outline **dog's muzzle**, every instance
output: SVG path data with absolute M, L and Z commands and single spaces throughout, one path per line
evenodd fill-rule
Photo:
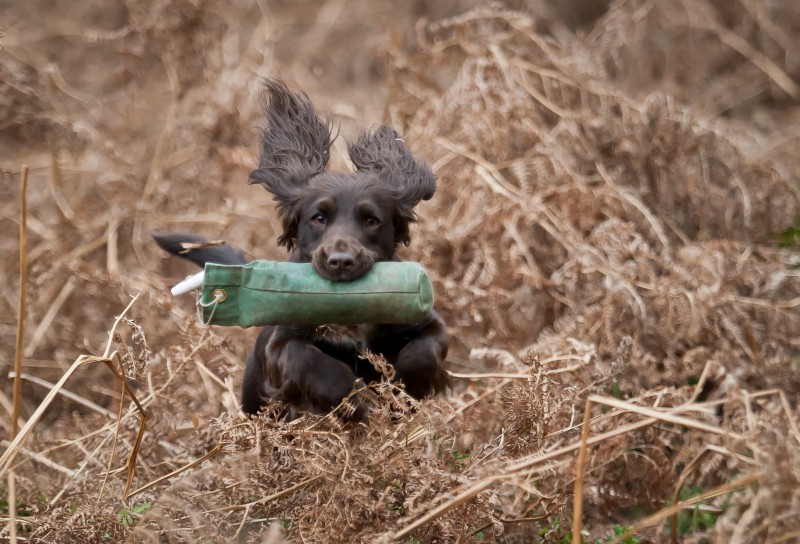
M 324 243 L 312 253 L 312 265 L 320 276 L 333 281 L 351 281 L 359 278 L 366 274 L 372 267 L 377 257 L 376 253 L 364 247 L 353 238 L 343 237 Z

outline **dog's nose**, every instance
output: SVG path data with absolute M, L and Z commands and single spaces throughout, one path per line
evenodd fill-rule
M 351 270 L 355 264 L 355 259 L 352 254 L 345 252 L 334 252 L 329 255 L 327 262 L 329 269 L 336 271 L 343 272 Z

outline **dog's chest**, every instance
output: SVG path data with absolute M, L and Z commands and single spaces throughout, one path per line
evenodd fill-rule
M 356 351 L 360 351 L 369 347 L 373 332 L 373 326 L 369 324 L 351 325 L 326 324 L 317 326 L 314 331 L 315 340 L 324 342 L 332 346 L 342 349 L 351 349 Z

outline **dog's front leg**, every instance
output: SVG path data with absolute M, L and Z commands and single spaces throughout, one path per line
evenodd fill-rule
M 443 362 L 447 354 L 448 346 L 448 339 L 444 322 L 438 314 L 434 313 L 429 320 L 419 325 L 404 327 L 400 334 L 410 340 L 399 350 L 395 366 L 398 379 L 404 383 L 407 392 L 412 396 L 418 399 L 443 391 L 449 383 L 449 377 L 443 366 Z
M 267 379 L 277 389 L 271 398 L 289 403 L 303 411 L 318 413 L 327 413 L 337 407 L 353 390 L 357 377 L 349 366 L 341 361 L 324 353 L 309 340 L 298 338 L 283 339 L 273 338 L 266 347 L 267 370 Z M 350 400 L 354 410 L 351 414 L 346 409 L 338 414 L 345 419 L 363 420 L 367 412 L 366 406 L 356 397 Z

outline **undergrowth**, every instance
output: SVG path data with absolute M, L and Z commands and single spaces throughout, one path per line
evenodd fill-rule
M 794 151 L 799 72 L 790 62 L 800 11 L 795 3 L 610 1 L 582 11 L 562 2 L 509 2 L 471 9 L 471 1 L 432 6 L 428 20 L 396 3 L 255 4 L 176 0 L 48 7 L 47 25 L 31 25 L 15 10 L 0 60 L 0 129 L 3 219 L 0 247 L 16 256 L 17 162 L 31 162 L 27 374 L 22 414 L 28 418 L 77 356 L 101 353 L 115 319 L 134 293 L 142 293 L 111 337 L 129 386 L 147 413 L 146 431 L 137 443 L 140 416 L 106 367 L 89 365 L 76 372 L 2 472 L 14 468 L 19 535 L 33 542 L 570 542 L 576 530 L 585 542 L 670 542 L 673 518 L 680 538 L 721 542 L 773 542 L 795 538 L 800 500 L 800 435 L 795 411 L 800 388 L 800 288 L 798 238 L 800 159 Z M 449 325 L 454 389 L 441 398 L 416 402 L 387 381 L 360 393 L 373 409 L 367 425 L 346 425 L 333 416 L 281 420 L 279 405 L 250 420 L 238 412 L 238 388 L 253 332 L 199 326 L 191 299 L 173 300 L 165 289 L 190 270 L 160 256 L 146 234 L 153 228 L 196 230 L 246 248 L 254 258 L 284 258 L 274 242 L 279 226 L 270 197 L 247 184 L 260 112 L 258 77 L 289 76 L 329 107 L 347 135 L 356 118 L 389 121 L 438 174 L 438 194 L 424 205 L 405 258 L 422 261 L 434 281 L 438 308 Z M 0 334 L 10 347 L 15 336 L 16 261 L 2 262 Z M 383 43 L 383 69 L 362 59 L 376 43 Z M 390 38 L 375 21 L 402 20 L 408 24 Z M 8 493 L 0 489 L 0 521 L 8 532 Z M 0 384 L 0 409 L 7 410 L 10 387 Z M 586 444 L 581 437 L 587 400 L 590 404 Z M 346 167 L 334 145 L 332 161 Z

